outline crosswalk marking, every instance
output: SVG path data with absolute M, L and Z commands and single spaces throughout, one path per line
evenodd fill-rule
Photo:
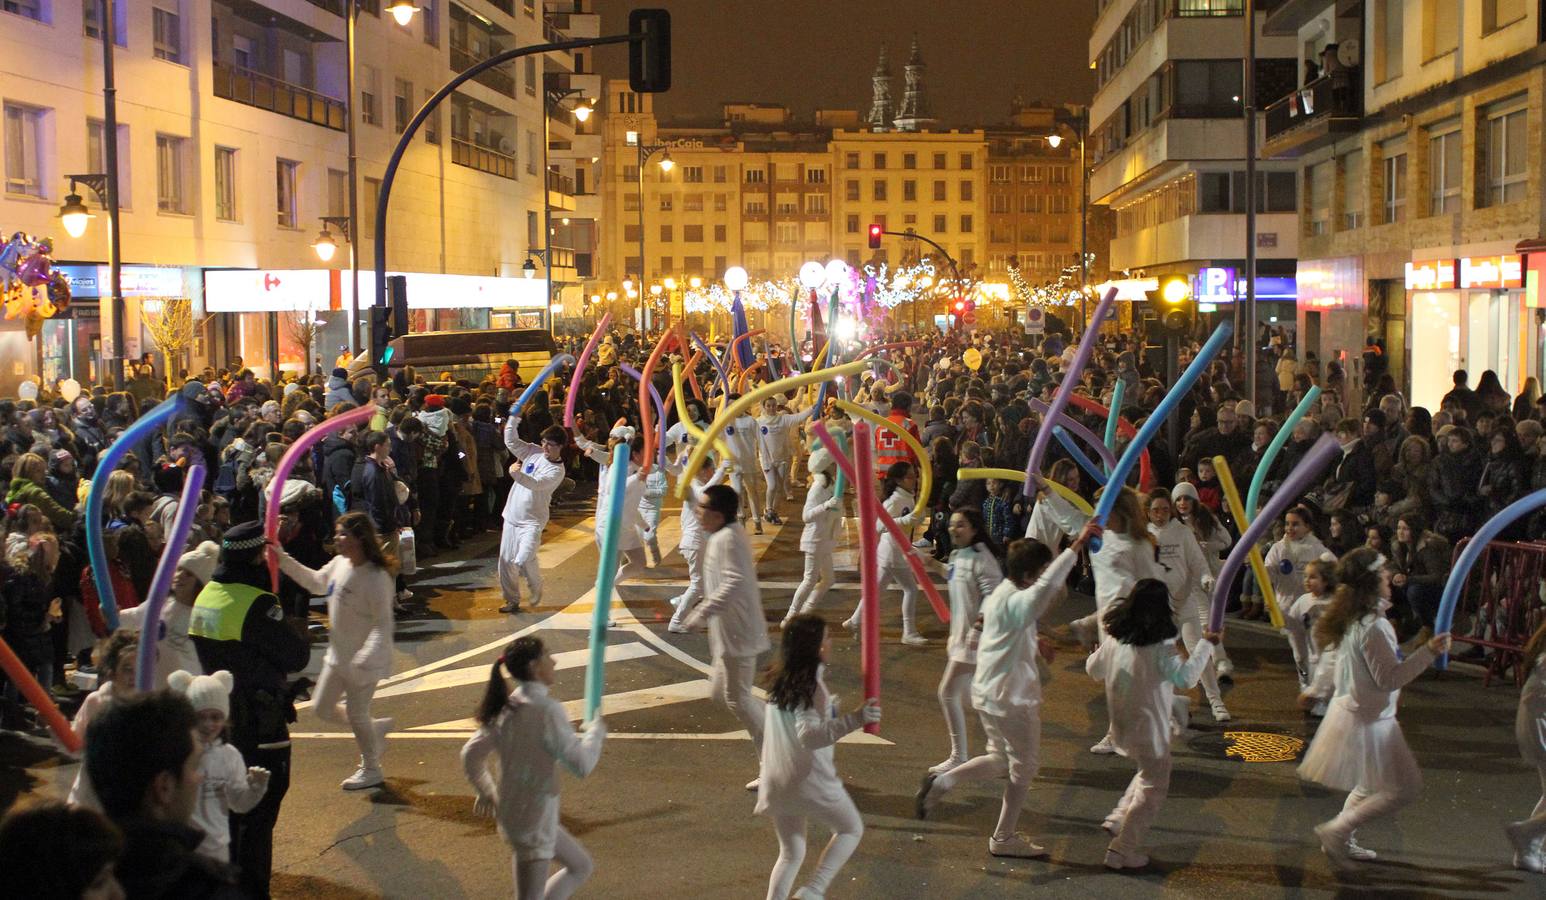
M 606 740 L 653 740 L 706 741 L 750 741 L 749 733 L 744 730 L 716 733 L 662 732 L 608 732 Z M 418 732 L 412 731 L 392 732 L 389 736 L 394 740 L 437 740 L 454 739 L 465 740 L 473 736 L 477 731 L 470 729 L 433 732 Z M 894 746 L 894 742 L 859 731 L 844 736 L 838 743 L 883 746 Z M 291 732 L 291 739 L 314 739 L 353 740 L 353 732 Z
M 489 665 L 475 666 L 441 671 L 402 682 L 377 691 L 375 699 L 483 683 L 489 678 Z M 642 643 L 632 642 L 624 644 L 610 645 L 606 648 L 605 659 L 609 663 L 654 656 L 657 652 Z M 557 652 L 552 654 L 557 670 L 563 670 L 584 667 L 588 662 L 590 652 L 586 649 Z

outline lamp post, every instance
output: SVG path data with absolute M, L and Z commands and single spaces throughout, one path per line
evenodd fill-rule
M 646 145 L 643 139 L 643 132 L 634 132 L 634 140 L 637 150 L 637 181 L 639 234 L 638 241 L 640 256 L 640 270 L 639 275 L 641 282 L 647 279 L 648 269 L 645 254 L 645 213 L 644 168 L 647 161 L 657 153 L 663 154 L 658 164 L 663 173 L 669 173 L 674 166 L 669 150 L 669 145 L 661 143 Z M 647 316 L 641 313 L 640 325 L 641 331 L 646 324 Z
M 320 260 L 325 263 L 330 262 L 336 253 L 337 243 L 331 230 L 336 228 L 345 242 L 353 246 L 353 228 L 349 216 L 327 216 L 320 218 L 323 228 L 311 245 Z M 353 253 L 351 248 L 351 258 Z
M 1088 132 L 1088 106 L 1083 106 L 1077 116 L 1055 115 L 1056 123 L 1066 126 L 1074 132 L 1078 145 L 1080 185 L 1080 246 L 1079 259 L 1080 281 L 1080 313 L 1082 326 L 1088 327 L 1088 314 L 1087 305 L 1089 293 L 1088 248 L 1088 229 L 1089 187 L 1086 148 Z M 1044 138 L 1051 148 L 1056 149 L 1061 145 L 1062 139 L 1061 135 L 1054 133 Z
M 549 188 L 551 128 L 550 107 L 559 108 L 562 101 L 569 97 L 584 94 L 580 88 L 545 89 L 545 101 L 543 111 L 543 227 L 544 231 L 543 248 L 539 251 L 533 249 L 528 251 L 542 260 L 545 272 L 545 295 L 544 314 L 549 333 L 553 332 L 552 297 L 552 237 L 553 231 Z M 590 118 L 592 105 L 582 103 L 572 110 L 575 119 L 582 124 Z

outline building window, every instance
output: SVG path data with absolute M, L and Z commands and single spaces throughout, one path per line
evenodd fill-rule
M 990 168 L 990 182 L 998 184 L 1009 183 L 1011 179 L 1010 172 L 1010 166 L 1006 165 L 992 165 Z
M 423 126 L 425 143 L 437 145 L 441 143 L 441 106 L 437 105 L 424 121 Z M 433 91 L 426 88 L 424 92 L 426 102 L 433 95 Z
M 626 242 L 633 243 L 639 241 L 640 226 L 636 224 L 629 224 L 625 223 L 623 229 L 623 237 Z
M 660 266 L 657 272 L 664 273 L 668 273 L 674 271 L 674 258 L 670 256 L 664 256 L 660 258 Z
M 46 0 L 0 0 L 0 10 L 45 23 L 50 22 L 50 11 L 46 4 Z
M 1429 148 L 1430 215 L 1456 212 L 1460 209 L 1461 179 L 1461 134 L 1457 126 L 1444 132 L 1430 135 Z
M 524 89 L 527 95 L 532 96 L 536 96 L 537 82 L 537 57 L 528 55 L 524 59 Z
M 1423 9 L 1423 41 L 1424 61 L 1428 61 L 1455 50 L 1458 44 L 1460 13 L 1460 0 L 1424 0 Z
M 158 210 L 164 213 L 187 215 L 192 213 L 189 179 L 188 138 L 158 134 L 156 138 L 157 158 Z
M 917 154 L 909 152 L 902 155 L 902 167 L 905 169 L 915 169 L 917 166 Z
M 722 165 L 713 167 L 713 179 L 715 183 L 726 183 L 727 179 L 727 167 Z
M 846 218 L 846 233 L 853 234 L 858 234 L 860 231 L 860 217 L 855 214 L 849 214 Z
M 1007 194 L 992 194 L 990 197 L 990 212 L 997 214 L 1005 214 L 1010 213 L 1011 209 L 1010 198 Z
M 40 149 L 43 145 L 43 128 L 46 114 L 43 109 L 6 102 L 4 108 L 5 167 L 6 193 L 37 197 L 46 197 Z
M 960 183 L 960 199 L 963 201 L 972 201 L 974 197 L 974 182 L 970 180 L 962 180 Z
M 1382 83 L 1400 76 L 1403 70 L 1403 9 L 1406 0 L 1375 0 L 1375 69 L 1378 82 Z
M 941 153 L 933 153 L 933 168 L 937 170 L 942 170 L 947 168 L 947 155 L 941 152 Z
M 1519 21 L 1526 16 L 1526 0 L 1482 0 L 1482 30 L 1485 35 Z
M 963 152 L 959 154 L 960 170 L 967 171 L 974 169 L 974 155 L 970 152 Z
M 160 0 L 152 7 L 153 27 L 153 57 L 176 63 L 183 63 L 182 31 L 179 7 L 175 0 Z
M 664 224 L 660 226 L 660 241 L 663 243 L 670 243 L 673 239 L 673 226 L 669 224 Z
M 857 201 L 861 199 L 860 196 L 861 189 L 859 180 L 850 179 L 846 181 L 846 199 L 849 201 Z
M 682 179 L 684 183 L 702 183 L 704 179 L 703 166 L 684 166 L 682 169 Z
M 775 227 L 775 241 L 780 244 L 787 245 L 799 244 L 799 225 L 796 223 L 778 223 Z
M 237 150 L 229 147 L 215 146 L 214 151 L 215 212 L 217 221 L 230 222 L 239 222 L 237 199 Z
M 872 154 L 873 168 L 880 170 L 885 169 L 887 161 L 885 152 L 877 152 Z
M 100 21 L 102 0 L 84 0 L 83 9 L 83 18 L 84 32 L 87 37 L 97 39 L 101 38 Z M 114 44 L 127 47 L 127 30 L 126 13 L 129 3 L 121 0 L 114 6 Z M 6 11 L 13 11 L 9 2 L 3 4 Z
M 684 194 L 684 211 L 693 212 L 701 212 L 704 208 L 704 197 L 702 193 L 696 194 Z
M 915 180 L 908 179 L 903 181 L 903 201 L 917 201 L 917 184 Z
M 845 169 L 858 169 L 860 166 L 860 154 L 857 152 L 845 152 Z
M 423 35 L 424 42 L 431 46 L 439 47 L 439 35 L 438 0 L 420 0 L 420 11 L 424 30 Z
M 1071 206 L 1070 198 L 1066 195 L 1052 195 L 1049 200 L 1049 212 L 1057 214 L 1068 213 Z
M 717 212 L 725 212 L 728 208 L 728 195 L 723 193 L 718 193 L 714 195 L 714 210 Z
M 804 210 L 807 215 L 825 215 L 827 211 L 826 194 L 806 194 L 804 198 Z
M 1527 187 L 1526 165 L 1527 161 L 1526 111 L 1521 100 L 1510 100 L 1510 108 L 1487 112 L 1485 137 L 1486 157 L 1486 183 L 1485 206 L 1494 206 L 1524 199 Z
M 746 183 L 761 184 L 766 183 L 766 175 L 765 171 L 759 168 L 748 168 L 745 173 L 745 179 Z
M 744 206 L 744 214 L 750 216 L 755 216 L 762 217 L 767 215 L 767 206 L 765 200 L 761 199 L 747 199 Z
M 960 232 L 968 234 L 973 233 L 973 215 L 966 214 L 960 216 Z
M 282 228 L 293 229 L 299 226 L 298 187 L 299 163 L 279 158 L 276 162 L 276 193 L 277 225 Z
M 1399 223 L 1405 220 L 1405 214 L 1407 190 L 1406 184 L 1407 174 L 1407 156 L 1404 151 L 1394 152 L 1387 150 L 1382 163 L 1383 171 L 1383 222 L 1387 224 Z
M 336 217 L 348 215 L 348 190 L 349 184 L 347 171 L 329 168 L 327 172 L 327 198 L 326 215 Z
M 413 109 L 411 105 L 413 97 L 413 87 L 411 82 L 399 78 L 395 80 L 394 109 L 394 122 L 395 130 L 400 134 L 406 130 L 413 113 Z
M 877 179 L 873 182 L 872 189 L 872 200 L 879 202 L 887 201 L 887 182 L 882 179 Z
M 1309 208 L 1308 233 L 1314 237 L 1330 233 L 1331 202 L 1334 176 L 1334 162 L 1328 161 L 1312 166 L 1309 171 Z
M 119 123 L 118 130 L 117 159 L 118 163 L 117 199 L 120 209 L 125 210 L 131 208 L 131 178 L 129 126 Z M 106 148 L 104 144 L 104 134 L 105 122 L 97 119 L 87 119 L 87 155 L 90 167 L 88 171 L 98 173 L 106 173 Z M 104 209 L 105 202 L 98 201 Z
M 936 234 L 944 234 L 948 229 L 948 219 L 946 215 L 940 214 L 936 214 L 933 218 L 933 232 Z
M 1025 194 L 1020 197 L 1020 212 L 1025 213 L 1039 213 L 1043 211 L 1043 205 L 1042 196 L 1035 194 Z
M 526 170 L 528 174 L 536 175 L 538 171 L 538 159 L 542 156 L 538 135 L 535 131 L 527 130 L 527 157 Z
M 683 258 L 683 270 L 686 274 L 700 276 L 704 273 L 703 256 L 688 256 Z
M 947 183 L 943 180 L 936 180 L 933 184 L 933 199 L 937 202 L 944 202 L 947 198 Z
M 361 122 L 370 125 L 381 125 L 380 94 L 380 72 L 376 67 L 363 63 L 359 68 L 360 108 Z
M 806 182 L 809 184 L 826 184 L 826 171 L 824 167 L 814 167 L 806 169 Z
M 661 194 L 659 208 L 663 212 L 668 212 L 673 210 L 673 195 L 667 194 Z
M 724 224 L 714 224 L 713 238 L 715 242 L 725 242 L 727 239 L 727 226 Z
M 1362 227 L 1365 210 L 1366 180 L 1363 162 L 1363 151 L 1355 150 L 1344 155 L 1341 160 L 1343 184 L 1343 195 L 1341 225 L 1342 230 L 1350 230 Z

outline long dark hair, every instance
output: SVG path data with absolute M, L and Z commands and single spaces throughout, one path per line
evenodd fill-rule
M 884 503 L 899 486 L 902 480 L 913 468 L 912 463 L 905 461 L 900 461 L 890 465 L 883 479 L 880 501 Z
M 1172 614 L 1170 593 L 1163 581 L 1147 578 L 1138 581 L 1128 595 L 1115 601 L 1105 615 L 1104 621 L 1108 633 L 1121 642 L 1136 646 L 1147 646 L 1174 638 L 1179 634 Z
M 812 707 L 821 663 L 820 652 L 826 630 L 825 620 L 818 615 L 802 613 L 792 617 L 783 629 L 778 659 L 769 671 L 769 697 L 779 709 L 792 712 Z
M 484 695 L 477 708 L 474 718 L 482 725 L 490 725 L 508 705 L 509 688 L 501 669 L 501 665 L 518 681 L 527 681 L 532 679 L 532 665 L 544 655 L 545 647 L 541 639 L 533 636 L 524 636 L 516 639 L 507 646 L 500 658 L 492 666 Z
M 389 571 L 395 571 L 397 564 L 396 559 L 387 556 L 382 548 L 381 540 L 369 515 L 359 511 L 350 511 L 340 515 L 335 524 L 360 541 L 366 561 Z
M 1004 553 L 996 543 L 988 530 L 985 520 L 979 507 L 964 505 L 955 508 L 951 511 L 951 515 L 961 515 L 969 522 L 975 533 L 973 544 L 983 544 L 995 558 L 1001 557 Z
M 1349 627 L 1366 616 L 1377 611 L 1380 598 L 1379 592 L 1381 580 L 1380 568 L 1371 568 L 1380 555 L 1369 547 L 1357 547 L 1340 558 L 1336 566 L 1335 576 L 1337 585 L 1332 599 L 1315 625 L 1314 636 L 1320 647 L 1329 648 L 1339 645 Z

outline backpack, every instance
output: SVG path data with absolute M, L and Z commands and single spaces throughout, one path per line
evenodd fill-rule
M 213 492 L 228 499 L 237 489 L 237 454 L 232 453 L 223 459 L 219 468 L 215 482 L 212 488 Z

